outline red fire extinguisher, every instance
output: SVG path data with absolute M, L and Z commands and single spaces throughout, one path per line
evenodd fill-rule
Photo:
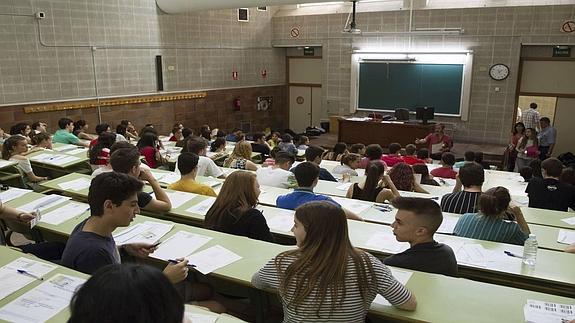
M 241 103 L 240 99 L 241 98 L 237 97 L 233 100 L 233 110 L 236 111 L 240 111 Z

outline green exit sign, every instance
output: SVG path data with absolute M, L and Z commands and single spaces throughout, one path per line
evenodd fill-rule
M 556 46 L 554 47 L 553 48 L 553 57 L 570 57 L 571 55 L 571 48 L 567 46 Z
M 315 49 L 312 47 L 305 47 L 304 50 L 304 56 L 314 56 L 315 54 Z

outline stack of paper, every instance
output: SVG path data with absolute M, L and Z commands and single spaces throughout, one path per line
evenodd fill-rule
M 395 279 L 405 286 L 411 277 L 413 273 L 407 271 L 401 270 L 394 268 L 389 268 L 391 271 Z M 377 293 L 376 297 L 373 302 L 377 304 L 391 306 L 392 304 L 387 301 L 384 297 L 378 294 Z
M 32 212 L 38 210 L 42 211 L 65 202 L 72 198 L 68 197 L 57 195 L 47 195 L 30 203 L 17 207 L 17 209 L 23 212 Z
M 77 288 L 85 282 L 86 279 L 59 274 L 24 294 L 0 309 L 0 319 L 12 322 L 45 322 L 69 306 L 72 297 Z
M 568 244 L 574 244 L 575 242 L 575 231 L 571 230 L 560 229 L 559 232 L 557 240 L 559 243 Z
M 575 305 L 571 304 L 562 304 L 533 300 L 527 300 L 527 304 L 523 307 L 525 322 L 530 323 L 566 323 L 575 320 Z
M 68 220 L 81 215 L 90 210 L 87 204 L 71 202 L 71 203 L 47 213 L 41 215 L 40 222 L 48 223 L 49 224 L 58 225 Z
M 33 276 L 42 277 L 56 268 L 56 266 L 47 263 L 41 262 L 26 258 L 21 257 L 0 268 L 0 282 L 2 286 L 0 290 L 0 299 L 2 299 L 32 282 L 38 280 Z M 23 270 L 29 274 L 19 273 L 18 270 Z
M 58 186 L 64 190 L 69 190 L 78 191 L 86 189 L 90 187 L 91 183 L 91 179 L 89 178 L 79 178 L 74 180 L 58 184 Z
M 410 247 L 408 243 L 402 242 L 398 242 L 394 235 L 391 233 L 385 233 L 377 233 L 372 236 L 364 245 L 372 250 L 385 251 L 393 253 L 398 253 L 408 249 Z
M 344 208 L 358 215 L 366 211 L 372 207 L 373 203 L 370 203 L 356 200 L 337 197 L 331 197 Z
M 121 245 L 137 243 L 153 244 L 157 242 L 173 228 L 173 224 L 160 223 L 160 222 L 148 221 L 134 225 L 120 232 L 113 235 L 115 241 L 117 245 Z
M 242 257 L 223 247 L 219 245 L 216 245 L 186 257 L 190 264 L 194 265 L 196 270 L 197 270 L 203 274 L 207 274 L 228 265 L 241 259 Z
M 32 190 L 23 189 L 19 188 L 11 187 L 6 191 L 2 191 L 0 194 L 0 201 L 4 203 L 8 202 L 12 200 L 22 196 L 30 192 L 32 192 Z
M 179 231 L 169 238 L 160 244 L 158 249 L 151 255 L 151 257 L 164 260 L 183 258 L 191 254 L 211 240 L 211 237 L 201 235 L 183 231 Z
M 207 197 L 206 199 L 195 205 L 187 209 L 186 212 L 205 216 L 211 207 L 214 203 L 216 199 L 215 197 Z

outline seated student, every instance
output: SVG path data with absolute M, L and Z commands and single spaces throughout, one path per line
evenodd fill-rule
M 169 141 L 176 142 L 180 141 L 184 138 L 183 135 L 183 131 L 182 133 L 183 128 L 181 128 L 178 126 L 179 127 L 174 127 L 172 130 L 172 134 L 169 139 Z
M 271 149 L 272 149 L 277 146 L 278 146 L 281 141 L 279 132 L 273 132 L 268 139 L 267 142 L 269 145 Z
M 420 185 L 421 184 L 435 186 L 440 186 L 440 184 L 436 182 L 430 174 L 427 165 L 424 163 L 421 163 L 412 165 L 413 173 L 421 175 Z
M 261 185 L 283 188 L 292 188 L 298 186 L 293 173 L 289 171 L 295 161 L 295 157 L 290 153 L 279 151 L 275 157 L 275 161 L 274 166 L 258 168 L 256 172 L 258 183 Z
M 331 151 L 325 154 L 323 158 L 325 160 L 336 161 L 340 161 L 343 156 L 348 153 L 346 144 L 342 142 L 339 142 L 334 145 L 333 151 Z
M 528 166 L 532 168 L 533 173 L 533 177 L 539 178 L 541 179 L 543 178 L 542 169 L 542 162 L 540 159 L 536 158 L 529 162 Z
M 393 181 L 397 190 L 411 192 L 428 193 L 420 184 L 415 181 L 414 171 L 413 171 L 412 167 L 402 162 L 397 164 L 392 168 L 390 169 L 389 174 L 390 179 Z
M 559 178 L 559 181 L 567 184 L 574 185 L 575 185 L 575 170 L 571 167 L 567 167 L 565 168 L 564 168 Z
M 170 137 L 171 137 L 176 134 L 176 132 L 183 130 L 184 128 L 183 124 L 179 122 L 175 122 L 172 128 L 172 132 L 167 136 Z
M 456 162 L 453 166 L 455 168 L 460 168 L 464 165 L 471 162 L 474 162 L 476 157 L 475 152 L 471 151 L 466 151 L 464 154 L 464 159 L 465 160 Z
M 97 144 L 91 147 L 88 154 L 89 158 L 90 164 L 96 166 L 104 166 L 109 163 L 110 155 L 110 150 L 116 139 L 116 135 L 112 133 L 105 132 L 99 135 Z
M 166 160 L 161 156 L 160 152 L 157 147 L 158 145 L 158 137 L 154 133 L 150 132 L 144 132 L 136 145 L 139 150 L 141 155 L 144 156 L 147 165 L 151 168 L 157 168 L 162 165 L 166 164 Z
M 20 135 L 14 135 L 6 139 L 2 147 L 2 158 L 6 160 L 14 161 L 18 163 L 18 167 L 23 171 L 26 176 L 25 181 L 27 184 L 33 188 L 39 188 L 34 184 L 48 179 L 48 177 L 37 176 L 34 172 L 29 159 L 24 155 L 28 150 L 26 138 Z
M 143 209 L 149 211 L 166 212 L 171 209 L 171 203 L 169 198 L 149 169 L 141 168 L 140 155 L 138 149 L 135 147 L 119 149 L 111 153 L 110 164 L 114 172 L 117 172 L 130 175 L 135 178 L 139 179 L 143 181 L 147 181 L 152 188 L 155 196 L 155 199 L 149 194 L 141 191 L 137 193 L 138 201 L 138 206 Z
M 451 153 L 443 153 L 441 157 L 441 162 L 442 166 L 438 168 L 434 169 L 430 172 L 433 176 L 442 178 L 455 179 L 458 173 L 452 168 L 455 163 L 455 156 Z
M 25 138 L 28 144 L 32 143 L 31 142 L 30 133 L 31 135 L 31 128 L 29 124 L 20 122 L 14 125 L 10 128 L 10 136 L 19 135 Z
M 301 136 L 300 136 L 298 141 L 297 148 L 299 150 L 303 150 L 307 149 L 310 143 L 309 137 L 303 135 Z
M 225 167 L 244 170 L 256 171 L 258 167 L 251 161 L 252 153 L 252 149 L 250 144 L 247 141 L 243 140 L 236 143 L 233 151 L 228 158 L 225 159 L 223 165 Z
M 324 149 L 318 146 L 310 145 L 305 152 L 305 157 L 306 161 L 313 163 L 319 167 L 321 163 L 323 154 L 324 154 Z M 325 169 L 320 167 L 319 179 L 322 180 L 337 182 L 337 181 L 330 172 Z
M 37 215 L 34 213 L 21 212 L 21 211 L 15 208 L 8 206 L 4 205 L 0 199 L 0 219 L 12 221 L 16 221 L 22 224 L 29 224 Z
M 80 119 L 75 122 L 74 121 L 74 125 L 73 134 L 79 138 L 79 139 L 90 140 L 96 139 L 96 136 L 88 133 L 89 126 L 85 120 Z
M 365 145 L 360 143 L 356 143 L 356 144 L 351 145 L 349 151 L 350 153 L 354 153 L 359 155 L 362 156 L 366 153 L 366 149 Z
M 110 148 L 110 153 L 109 151 L 110 157 L 116 150 L 120 149 L 125 148 L 131 148 L 131 149 L 135 148 L 135 146 L 126 141 L 122 142 L 115 142 Z M 107 164 L 96 169 L 92 172 L 91 177 L 95 177 L 100 174 L 105 172 L 109 172 L 113 171 L 108 159 L 108 164 Z M 150 169 L 147 165 L 141 163 L 140 167 Z
M 468 163 L 461 167 L 452 193 L 444 195 L 441 200 L 441 208 L 443 212 L 462 214 L 467 213 L 473 213 L 477 212 L 477 201 L 482 192 L 482 188 L 485 178 L 483 167 L 475 163 Z
M 482 166 L 485 169 L 490 169 L 490 164 L 487 162 L 483 161 L 484 155 L 482 151 L 477 151 L 479 152 L 475 152 L 475 162 Z
M 256 207 L 260 193 L 259 185 L 254 174 L 243 171 L 237 171 L 230 174 L 226 179 L 221 189 L 218 197 L 205 216 L 204 227 L 209 229 L 259 240 L 274 242 L 274 239 L 263 215 Z
M 404 162 L 402 157 L 400 153 L 401 149 L 401 145 L 397 143 L 391 143 L 388 147 L 389 153 L 386 155 L 381 156 L 381 160 L 385 162 L 388 167 L 392 167 L 399 163 Z
M 39 132 L 41 133 L 34 134 L 31 139 L 32 139 L 32 145 L 36 148 L 49 149 L 50 151 L 53 147 L 52 146 L 51 138 L 49 134 L 45 132 Z
M 282 152 L 283 151 L 293 154 L 295 156 L 297 155 L 298 151 L 293 142 L 293 139 L 291 135 L 286 133 L 287 134 L 282 135 L 281 140 L 281 141 L 278 145 L 278 146 Z
M 314 193 L 313 190 L 318 183 L 320 170 L 318 166 L 311 162 L 304 162 L 297 165 L 292 171 L 294 173 L 298 186 L 294 191 L 285 195 L 278 196 L 276 200 L 276 206 L 280 208 L 295 210 L 299 206 L 312 201 L 326 201 L 338 206 L 341 206 L 330 197 L 323 195 Z M 359 220 L 363 220 L 362 218 L 350 211 L 344 209 L 346 216 L 350 219 Z
M 366 168 L 370 161 L 381 161 L 381 158 L 383 154 L 383 150 L 381 146 L 377 144 L 371 144 L 366 147 L 365 153 L 365 157 L 360 161 L 359 168 Z
M 257 152 L 262 154 L 262 158 L 266 158 L 270 153 L 271 149 L 269 145 L 266 141 L 265 138 L 265 134 L 262 132 L 258 132 L 253 135 L 253 143 L 251 143 L 252 149 L 253 152 Z
M 533 177 L 533 170 L 531 167 L 527 166 L 522 168 L 519 171 L 520 176 L 524 179 L 524 182 L 529 182 Z
M 568 211 L 568 208 L 575 209 L 575 187 L 567 183 L 559 181 L 563 168 L 562 162 L 556 158 L 550 157 L 543 161 L 541 165 L 543 178 L 532 178 L 527 186 L 526 191 L 529 198 L 529 207 L 547 209 L 561 211 Z
M 426 163 L 425 159 L 419 159 L 416 155 L 417 147 L 413 144 L 407 144 L 405 148 L 405 156 L 403 156 L 403 162 L 404 162 L 409 165 L 421 164 L 425 164 Z
M 232 132 L 230 133 L 225 137 L 226 141 L 232 142 L 236 142 L 239 141 L 239 137 L 243 134 L 242 133 L 241 129 L 237 128 L 234 128 Z
M 127 136 L 126 138 L 130 140 L 131 139 L 137 139 L 139 136 L 138 132 L 136 130 L 134 125 L 128 120 L 122 120 L 121 123 L 122 125 L 126 126 Z
M 430 164 L 434 161 L 430 158 L 429 151 L 429 150 L 425 148 L 422 148 L 417 151 L 416 156 L 418 159 L 423 160 L 426 164 Z
M 205 124 L 201 126 L 199 131 L 200 137 L 202 137 L 206 139 L 207 140 L 212 140 L 212 130 L 211 130 L 209 125 Z M 217 134 L 217 129 L 214 129 L 216 132 Z
M 388 257 L 383 260 L 386 265 L 426 272 L 458 277 L 458 266 L 456 258 L 452 249 L 443 243 L 439 243 L 434 240 L 434 235 L 444 219 L 440 208 L 438 204 L 430 199 L 409 197 L 399 197 L 390 202 L 398 210 L 395 216 L 395 220 L 392 224 L 393 232 L 398 242 L 409 242 L 410 248 L 400 253 Z
M 39 121 L 35 121 L 31 126 L 32 131 L 31 134 L 46 133 L 47 131 L 47 124 L 43 122 Z
M 202 195 L 213 196 L 218 196 L 210 186 L 199 183 L 195 181 L 198 169 L 197 167 L 199 159 L 198 155 L 188 152 L 184 152 L 179 155 L 178 160 L 178 168 L 181 175 L 181 179 L 169 185 L 168 189 L 193 193 Z
M 70 316 L 68 323 L 134 322 L 152 322 L 181 323 L 184 316 L 184 302 L 174 286 L 166 276 L 159 270 L 150 266 L 134 264 L 115 264 L 102 267 L 94 273 L 75 293 L 70 303 Z M 184 274 L 186 269 L 182 269 L 182 275 Z
M 58 122 L 59 129 L 55 132 L 52 138 L 52 142 L 55 143 L 72 144 L 80 146 L 89 147 L 89 144 L 83 142 L 76 136 L 72 132 L 74 128 L 74 123 L 71 119 L 67 118 L 61 118 Z
M 98 143 L 98 137 L 103 133 L 111 133 L 111 128 L 109 124 L 105 123 L 101 123 L 97 125 L 96 124 L 95 131 L 97 136 L 90 141 L 90 148 Z
M 0 145 L 2 145 L 6 139 L 10 137 L 10 135 L 4 132 L 4 131 L 1 127 L 0 130 Z
M 385 172 L 385 167 L 383 163 L 372 160 L 366 169 L 366 178 L 364 182 L 356 183 L 350 186 L 346 194 L 347 198 L 357 199 L 371 202 L 382 203 L 386 201 L 390 201 L 399 196 L 399 193 L 390 177 Z M 379 185 L 381 181 L 385 186 L 389 187 L 389 189 Z
M 127 142 L 129 137 L 127 133 L 127 128 L 126 126 L 122 124 L 118 124 L 116 128 L 116 133 L 115 131 L 116 137 L 116 141 L 120 142 L 121 141 Z
M 207 146 L 208 144 L 206 140 L 202 138 L 189 138 L 186 145 L 183 147 L 182 152 L 190 152 L 195 154 L 199 156 L 197 176 L 213 177 L 218 178 L 224 178 L 226 177 L 223 171 L 216 165 L 214 161 L 206 156 Z M 176 164 L 175 172 L 179 174 L 179 170 Z
M 284 322 L 364 322 L 367 311 L 377 294 L 381 295 L 397 308 L 407 310 L 415 310 L 417 303 L 410 291 L 394 278 L 390 270 L 378 259 L 366 252 L 353 247 L 349 239 L 347 222 L 343 210 L 327 202 L 312 202 L 297 208 L 295 215 L 293 231 L 298 249 L 283 252 L 272 259 L 252 277 L 252 284 L 259 289 L 277 289 L 283 305 Z
M 177 147 L 181 147 L 183 148 L 186 144 L 188 139 L 192 138 L 194 135 L 194 130 L 190 128 L 186 128 L 182 129 L 182 139 L 177 141 L 175 145 Z
M 275 158 L 277 154 L 277 153 L 281 151 L 279 147 L 275 146 L 277 147 L 272 148 L 270 152 L 270 156 L 263 161 L 262 167 L 266 167 L 275 165 Z
M 361 156 L 357 154 L 353 153 L 345 154 L 341 159 L 341 164 L 336 166 L 332 171 L 333 174 L 341 175 L 358 176 L 358 174 L 356 170 L 359 166 L 361 160 Z
M 216 138 L 210 145 L 210 152 L 215 153 L 214 157 L 219 157 L 226 153 L 226 140 L 223 138 Z
M 523 245 L 530 232 L 529 228 L 519 207 L 517 206 L 510 206 L 511 198 L 507 189 L 503 187 L 495 187 L 488 190 L 479 197 L 478 206 L 478 213 L 467 213 L 460 217 L 454 229 L 454 235 L 475 239 L 486 240 L 504 243 Z M 517 222 L 508 220 L 508 212 L 512 213 Z

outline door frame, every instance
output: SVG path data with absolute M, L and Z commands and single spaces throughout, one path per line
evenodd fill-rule
M 311 88 L 316 87 L 322 88 L 322 84 L 308 83 L 290 83 L 290 77 L 289 73 L 290 69 L 290 59 L 323 59 L 323 56 L 286 56 L 286 81 L 288 94 L 291 86 L 304 87 L 309 87 L 311 92 L 311 98 L 313 98 L 313 92 Z M 291 113 L 291 99 L 290 95 L 287 96 L 288 110 L 288 129 L 289 127 L 289 113 Z M 310 125 L 313 115 L 313 99 L 310 108 L 310 121 Z M 323 72 L 323 65 L 322 67 L 322 74 Z

